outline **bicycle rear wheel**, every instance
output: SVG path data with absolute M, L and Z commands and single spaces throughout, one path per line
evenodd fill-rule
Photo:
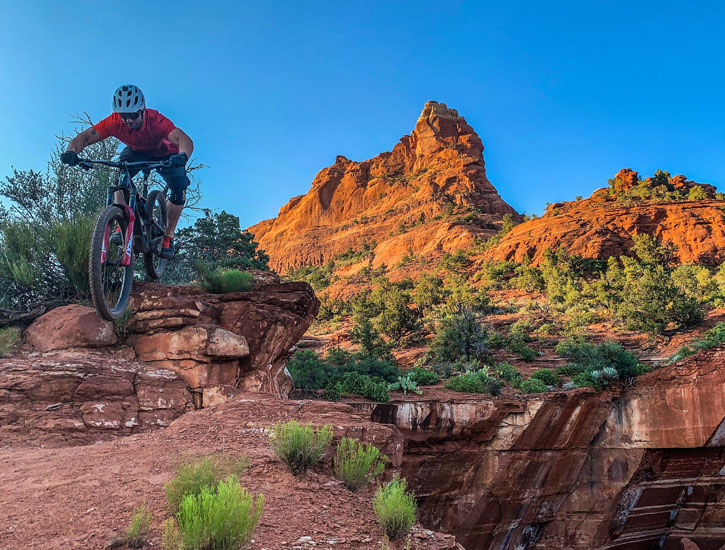
M 121 317 L 129 302 L 133 278 L 133 260 L 129 266 L 121 265 L 124 255 L 124 242 L 127 226 L 127 222 L 123 210 L 116 206 L 108 206 L 99 216 L 92 236 L 89 260 L 89 278 L 92 301 L 99 316 L 111 322 Z M 109 237 L 119 229 L 122 237 L 121 243 L 111 243 Z
M 146 205 L 146 211 L 148 222 L 147 231 L 148 229 L 149 250 L 144 253 L 144 264 L 148 275 L 151 279 L 156 280 L 162 276 L 165 270 L 168 260 L 160 258 L 161 242 L 166 229 L 167 221 L 166 200 L 165 195 L 160 191 L 156 190 L 149 193 Z

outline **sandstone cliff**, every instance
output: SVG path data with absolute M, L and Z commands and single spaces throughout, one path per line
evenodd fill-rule
M 638 173 L 624 168 L 614 177 L 612 190 L 601 189 L 594 192 L 590 198 L 571 202 L 556 203 L 549 206 L 544 216 L 530 220 L 515 227 L 496 244 L 478 257 L 479 261 L 521 261 L 527 256 L 536 265 L 541 262 L 545 250 L 563 248 L 576 255 L 591 258 L 605 259 L 611 256 L 627 255 L 633 244 L 633 236 L 644 233 L 654 236 L 661 242 L 673 242 L 677 247 L 677 255 L 681 263 L 701 263 L 714 266 L 725 261 L 725 201 L 714 199 L 715 189 L 712 185 L 693 183 L 680 174 L 668 179 L 667 186 L 675 191 L 687 192 L 694 188 L 701 188 L 701 200 L 666 202 L 645 201 L 639 202 L 624 202 L 616 198 L 623 193 L 631 192 L 638 182 Z M 641 186 L 651 183 L 654 178 L 647 178 Z
M 457 112 L 443 104 L 431 101 L 426 104 L 412 133 L 403 137 L 393 149 L 365 162 L 355 162 L 338 155 L 335 164 L 317 173 L 308 194 L 291 199 L 280 211 L 277 218 L 263 221 L 248 229 L 270 257 L 270 265 L 280 273 L 305 264 L 320 264 L 349 249 L 359 250 L 366 244 L 375 243 L 373 265 L 394 264 L 410 252 L 429 255 L 466 247 L 475 236 L 486 232 L 481 227 L 458 223 L 440 216 L 448 209 L 475 210 L 480 225 L 494 225 L 507 213 L 521 218 L 498 194 L 486 176 L 482 140 Z M 405 232 L 403 228 L 415 226 L 415 231 Z

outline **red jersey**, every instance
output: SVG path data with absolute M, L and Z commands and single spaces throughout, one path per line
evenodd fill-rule
M 118 113 L 114 113 L 96 124 L 94 128 L 104 139 L 111 136 L 115 137 L 136 151 L 141 152 L 152 158 L 156 158 L 178 153 L 178 146 L 168 140 L 169 133 L 175 129 L 175 125 L 167 118 L 156 110 L 146 108 L 142 127 L 138 130 L 130 130 Z

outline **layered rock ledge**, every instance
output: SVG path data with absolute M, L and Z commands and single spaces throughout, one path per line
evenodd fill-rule
M 431 528 L 453 533 L 468 550 L 495 548 L 510 549 L 680 549 L 682 544 L 696 544 L 700 549 L 717 550 L 725 543 L 725 345 L 640 377 L 635 385 L 618 392 L 570 391 L 518 399 L 453 398 L 449 400 L 418 400 L 375 405 L 372 418 L 398 427 L 405 437 L 402 470 L 420 498 L 422 521 Z

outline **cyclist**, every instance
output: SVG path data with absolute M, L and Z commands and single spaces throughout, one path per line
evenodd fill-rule
M 193 143 L 189 136 L 158 111 L 146 108 L 144 96 L 136 85 L 123 85 L 116 90 L 113 97 L 113 113 L 103 120 L 80 133 L 70 142 L 66 152 L 61 155 L 61 162 L 73 166 L 79 163 L 78 154 L 86 147 L 112 136 L 117 138 L 126 145 L 120 155 L 120 162 L 134 162 L 154 160 L 169 161 L 172 167 L 157 170 L 170 188 L 170 195 L 167 204 L 167 226 L 162 241 L 160 256 L 166 260 L 174 256 L 174 233 L 185 202 L 185 192 L 190 183 L 186 173 L 185 166 L 193 151 Z M 122 192 L 117 192 L 115 199 L 117 203 L 125 203 Z M 130 170 L 131 176 L 135 175 L 139 170 Z

